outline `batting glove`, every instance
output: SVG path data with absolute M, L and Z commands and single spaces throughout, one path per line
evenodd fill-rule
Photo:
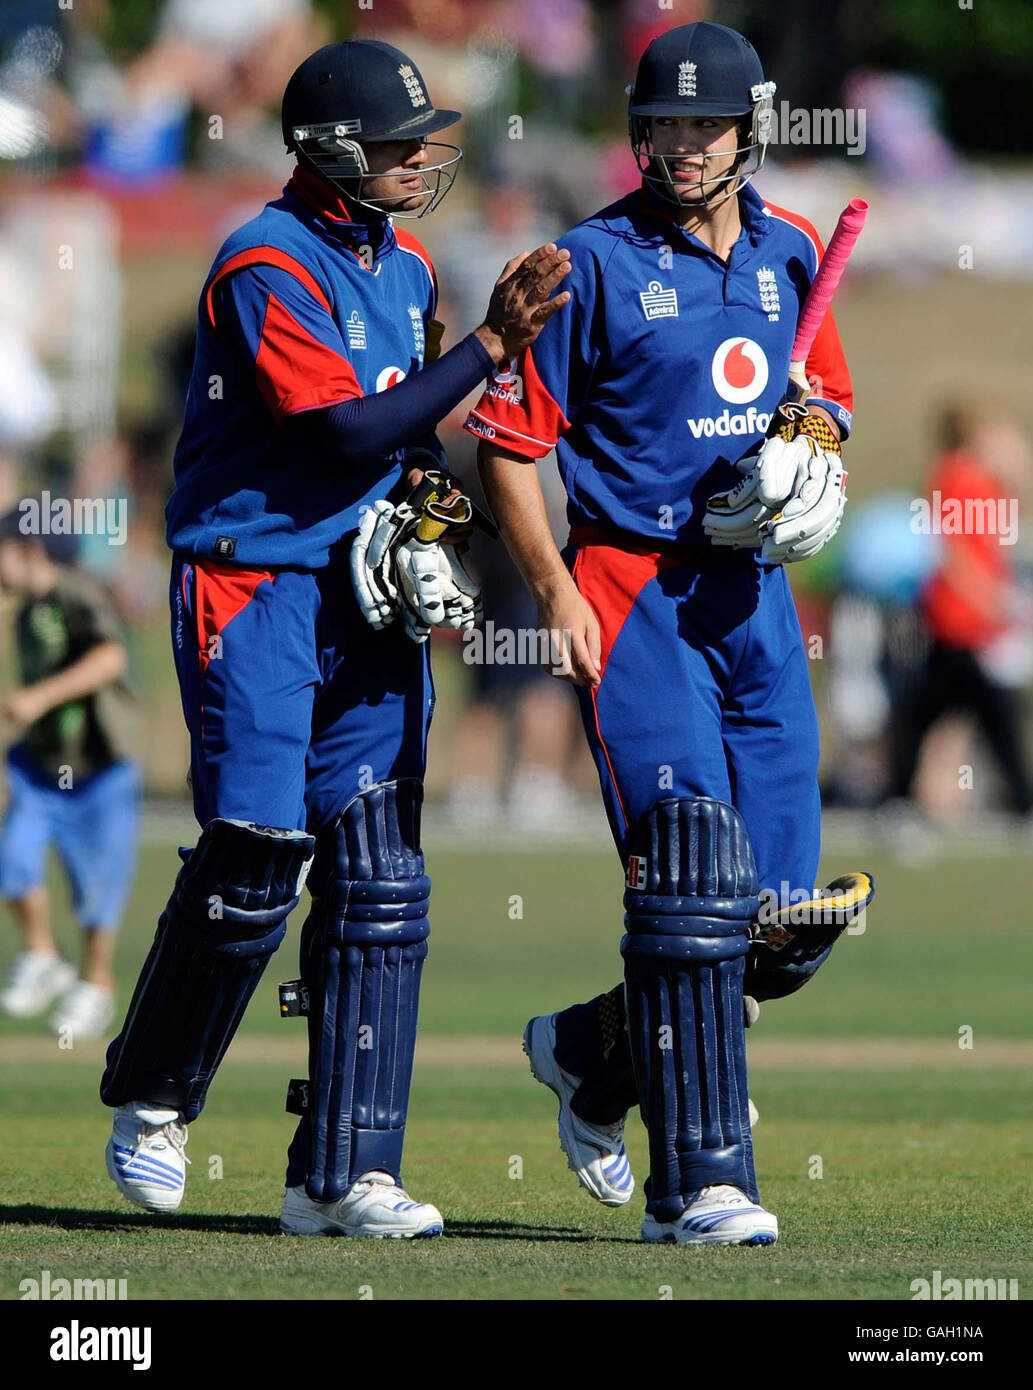
M 781 406 L 776 431 L 755 456 L 747 456 L 736 465 L 745 476 L 735 488 L 710 499 L 704 521 L 704 531 L 715 545 L 760 549 L 765 562 L 785 563 L 807 558 L 820 550 L 838 529 L 847 497 L 839 443 L 832 428 L 821 417 L 808 414 L 802 405 Z
M 399 505 L 381 500 L 363 514 L 350 557 L 353 585 L 360 608 L 370 625 L 379 630 L 399 619 L 409 637 L 418 644 L 427 640 L 431 626 L 459 629 L 471 629 L 482 615 L 479 587 L 465 567 L 456 546 L 441 544 L 436 537 L 468 526 L 473 511 L 467 498 L 459 496 L 446 506 L 435 504 L 433 491 L 421 486 Z M 441 488 L 447 492 L 446 480 L 442 479 Z

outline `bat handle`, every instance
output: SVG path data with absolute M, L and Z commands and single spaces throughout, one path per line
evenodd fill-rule
M 810 391 L 810 385 L 806 373 L 806 361 L 791 361 L 789 367 L 789 385 L 787 393 L 787 399 L 801 402 L 805 401 Z

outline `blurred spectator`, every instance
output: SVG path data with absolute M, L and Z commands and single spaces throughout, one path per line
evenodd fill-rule
M 892 799 L 908 797 L 925 736 L 947 711 L 961 710 L 971 715 L 984 737 L 1007 790 L 1012 809 L 1024 817 L 1033 812 L 1033 787 L 1022 733 L 1020 691 L 1033 672 L 1033 600 L 1019 585 L 1005 526 L 1010 517 L 1017 523 L 1019 496 L 1029 490 L 1029 447 L 1013 423 L 998 413 L 951 404 L 943 413 L 940 426 L 940 453 L 934 463 L 930 482 L 931 516 L 943 525 L 939 564 L 922 592 L 921 609 L 931 640 L 923 671 L 896 715 L 889 794 Z M 946 516 L 958 506 L 965 521 L 961 532 L 947 531 Z
M 11 798 L 0 835 L 0 892 L 14 912 L 22 943 L 0 997 L 0 1008 L 13 1017 L 30 1017 L 59 1000 L 50 1021 L 52 1031 L 75 1040 L 104 1034 L 114 1014 L 114 944 L 135 870 L 139 781 L 136 710 L 124 630 L 111 602 L 97 584 L 72 565 L 75 537 L 64 534 L 22 534 L 24 515 L 20 506 L 0 517 L 0 587 L 22 601 L 15 628 L 22 684 L 5 698 L 2 714 L 17 736 L 7 755 L 7 779 Z M 57 951 L 46 882 L 46 857 L 51 845 L 59 852 L 71 882 L 74 909 L 81 928 L 81 969 L 78 974 Z
M 41 444 L 57 426 L 59 415 L 57 398 L 39 357 L 33 330 L 31 283 L 6 232 L 5 224 L 0 221 L 0 511 L 6 511 L 16 500 L 17 486 L 25 452 Z
M 530 74 L 537 104 L 549 113 L 551 120 L 567 125 L 574 125 L 584 118 L 598 84 L 595 65 L 596 47 L 592 9 L 586 0 L 513 0 L 504 11 L 506 25 L 516 40 Z
M 847 106 L 866 111 L 867 154 L 885 177 L 906 183 L 910 190 L 918 183 L 935 182 L 960 171 L 961 163 L 939 128 L 938 93 L 934 85 L 924 78 L 907 73 L 864 70 L 850 76 L 844 92 Z
M 823 800 L 830 805 L 872 806 L 884 796 L 887 776 L 887 742 L 892 716 L 924 664 L 928 642 L 917 607 L 922 589 L 937 561 L 936 537 L 912 530 L 909 495 L 898 491 L 884 491 L 850 505 L 835 553 L 838 559 L 838 590 L 830 605 L 828 624 L 827 698 L 837 747 L 824 777 Z
M 93 179 L 113 187 L 149 186 L 179 171 L 186 160 L 191 110 L 196 109 L 203 117 L 203 137 L 198 146 L 203 162 L 282 171 L 286 169 L 276 110 L 287 78 L 301 59 L 325 41 L 328 29 L 307 0 L 166 0 L 152 45 L 124 69 L 99 53 L 74 67 L 76 96 L 86 122 L 84 164 Z

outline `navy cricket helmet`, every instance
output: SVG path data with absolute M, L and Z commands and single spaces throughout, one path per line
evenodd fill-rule
M 775 83 L 766 80 L 760 60 L 750 41 L 732 28 L 709 22 L 699 22 L 676 27 L 652 40 L 641 57 L 634 86 L 628 89 L 629 136 L 643 178 L 664 197 L 684 206 L 667 164 L 675 157 L 654 155 L 652 148 L 653 120 L 664 117 L 741 117 L 739 141 L 731 169 L 724 176 L 705 178 L 706 161 L 728 155 L 704 155 L 697 202 L 710 209 L 740 190 L 761 168 L 770 137 Z M 753 156 L 755 165 L 747 172 L 744 164 Z
M 352 40 L 328 45 L 309 56 L 296 70 L 286 86 L 282 106 L 282 128 L 285 147 L 335 186 L 343 195 L 382 216 L 421 217 L 435 208 L 451 187 L 462 152 L 456 145 L 428 141 L 427 137 L 461 120 L 460 112 L 435 109 L 419 70 L 404 53 L 383 41 Z M 418 167 L 426 188 L 406 200 L 421 199 L 420 208 L 405 210 L 392 206 L 399 198 L 384 197 L 368 199 L 363 196 L 363 183 L 371 177 L 364 147 L 375 143 L 417 141 L 437 153 L 448 152 L 441 160 Z M 410 178 L 416 169 L 378 177 Z M 433 186 L 427 176 L 435 176 Z

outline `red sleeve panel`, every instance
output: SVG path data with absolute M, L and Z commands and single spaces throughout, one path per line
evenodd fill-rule
M 467 418 L 464 428 L 478 437 L 498 443 L 505 451 L 529 459 L 541 458 L 549 452 L 570 425 L 560 406 L 541 380 L 531 349 L 529 348 L 495 373 L 493 380 Z
M 205 300 L 210 320 L 220 335 L 236 343 L 253 361 L 257 385 L 274 419 L 281 425 L 292 414 L 338 404 L 363 394 L 326 296 L 310 272 L 292 258 L 274 248 L 260 246 L 231 258 L 221 267 L 208 286 Z

